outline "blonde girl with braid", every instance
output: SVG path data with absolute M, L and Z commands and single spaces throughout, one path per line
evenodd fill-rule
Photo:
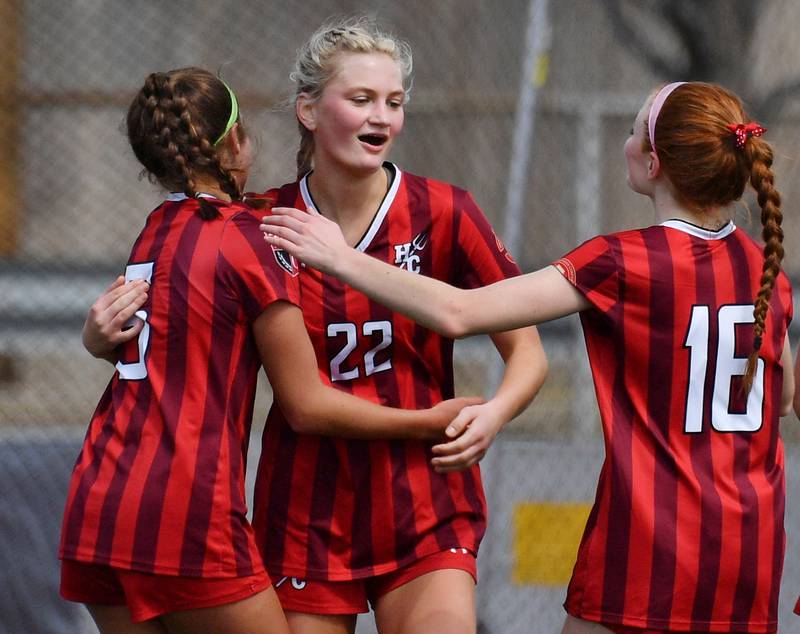
M 791 284 L 781 269 L 783 246 L 781 199 L 774 182 L 772 149 L 733 93 L 714 84 L 676 82 L 657 89 L 644 101 L 624 148 L 629 187 L 652 201 L 656 222 L 644 228 L 594 237 L 542 270 L 473 290 L 464 290 L 381 263 L 348 247 L 337 226 L 322 216 L 279 208 L 261 224 L 272 247 L 285 249 L 306 264 L 332 275 L 425 326 L 455 338 L 536 324 L 574 313 L 580 313 L 605 439 L 606 457 L 564 605 L 568 614 L 562 633 L 776 632 L 779 588 L 784 556 L 784 456 L 778 421 L 791 410 L 794 384 L 787 330 L 792 314 Z M 762 245 L 732 223 L 732 207 L 750 184 L 761 208 Z M 457 436 L 467 421 L 460 415 L 447 431 Z
M 275 419 L 301 433 L 436 440 L 460 409 L 478 399 L 456 399 L 416 411 L 386 408 L 323 385 L 299 307 L 298 270 L 291 258 L 264 247 L 255 213 L 240 200 L 252 160 L 251 146 L 242 122 L 235 93 L 215 75 L 196 67 L 151 74 L 129 107 L 127 119 L 128 140 L 145 173 L 169 191 L 165 201 L 149 214 L 132 250 L 124 276 L 136 299 L 118 315 L 113 303 L 94 307 L 87 323 L 86 345 L 117 368 L 94 414 L 71 479 L 63 522 L 60 552 L 62 567 L 61 593 L 66 599 L 85 603 L 102 634 L 204 633 L 209 634 L 288 634 L 288 625 L 264 566 L 248 518 L 243 484 L 257 375 L 263 363 L 280 407 Z M 122 343 L 108 342 L 92 331 L 91 322 L 107 309 L 115 313 Z

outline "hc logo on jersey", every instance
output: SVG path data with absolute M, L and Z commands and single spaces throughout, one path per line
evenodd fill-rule
M 426 247 L 428 239 L 427 233 L 423 231 L 419 234 L 410 242 L 397 245 L 394 245 L 395 253 L 395 258 L 394 263 L 400 267 L 414 273 L 420 273 L 420 257 L 419 252 Z

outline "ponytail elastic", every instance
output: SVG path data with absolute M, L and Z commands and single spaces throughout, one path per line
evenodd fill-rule
M 761 137 L 767 130 L 767 129 L 754 122 L 746 124 L 741 124 L 731 123 L 726 126 L 735 136 L 735 143 L 737 148 L 744 150 L 747 140 L 752 137 Z
M 226 126 L 224 130 L 217 140 L 213 143 L 215 147 L 219 145 L 230 131 L 231 129 L 238 119 L 239 109 L 237 98 L 232 90 L 224 81 L 220 80 L 227 90 L 230 96 L 231 104 L 231 112 Z

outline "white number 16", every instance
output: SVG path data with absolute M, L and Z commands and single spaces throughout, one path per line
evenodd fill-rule
M 720 308 L 717 315 L 718 329 L 715 371 L 711 399 L 711 426 L 718 432 L 755 432 L 762 427 L 762 409 L 764 385 L 764 360 L 758 358 L 751 391 L 748 396 L 745 413 L 730 413 L 731 384 L 734 376 L 744 376 L 747 358 L 735 356 L 736 335 L 735 328 L 736 324 L 753 323 L 753 305 L 727 305 Z M 686 402 L 685 433 L 698 433 L 702 431 L 706 378 L 709 357 L 715 353 L 709 344 L 711 311 L 708 306 L 694 306 L 684 346 L 690 348 L 690 361 L 689 382 Z

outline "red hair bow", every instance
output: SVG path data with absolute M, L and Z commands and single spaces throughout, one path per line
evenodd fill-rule
M 758 137 L 762 136 L 767 130 L 767 129 L 754 122 L 746 124 L 736 124 L 732 123 L 725 126 L 735 135 L 736 139 L 736 148 L 743 149 L 748 138 L 753 136 Z

